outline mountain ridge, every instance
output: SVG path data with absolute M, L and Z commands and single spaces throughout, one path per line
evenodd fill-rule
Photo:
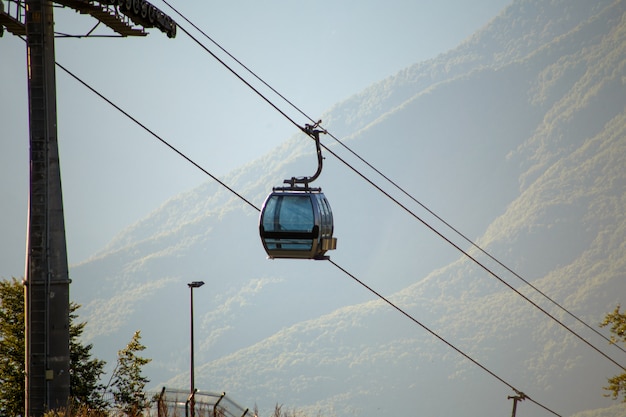
M 418 64 L 334 107 L 325 120 L 364 155 L 375 155 L 376 166 L 398 178 L 452 224 L 462 224 L 481 246 L 590 323 L 596 323 L 620 301 L 626 264 L 625 173 L 626 137 L 624 1 L 582 2 L 517 1 L 460 47 L 429 62 Z M 141 323 L 146 343 L 157 357 L 152 370 L 166 386 L 186 386 L 185 332 L 163 341 L 158 329 L 174 329 L 187 319 L 185 281 L 202 277 L 209 284 L 198 305 L 197 385 L 228 393 L 242 402 L 256 402 L 264 409 L 287 402 L 310 413 L 377 415 L 377 407 L 392 415 L 418 409 L 431 415 L 497 416 L 509 410 L 511 391 L 363 290 L 325 263 L 266 261 L 257 237 L 256 212 L 216 185 L 207 183 L 170 201 L 126 231 L 94 259 L 74 267 L 73 274 L 108 283 L 89 296 L 89 282 L 75 280 L 89 322 L 85 332 L 99 349 L 112 343 L 105 340 Z M 415 317 L 539 402 L 571 415 L 595 407 L 599 415 L 621 415 L 624 409 L 602 402 L 602 386 L 616 370 L 453 248 L 419 225 L 408 223 L 402 209 L 380 198 L 370 186 L 349 179 L 346 168 L 329 157 L 321 181 L 334 209 L 339 246 L 332 259 L 393 300 Z M 224 178 L 257 205 L 276 181 L 308 169 L 312 158 L 311 145 L 295 135 L 276 151 Z M 507 281 L 585 336 L 595 337 L 507 274 Z M 446 61 L 459 73 L 411 92 L 406 79 L 445 73 Z M 502 275 L 502 269 L 446 229 L 444 234 Z M 416 213 L 444 230 L 431 215 L 418 207 Z

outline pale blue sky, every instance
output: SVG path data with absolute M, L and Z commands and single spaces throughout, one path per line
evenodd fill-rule
M 494 18 L 510 0 L 440 0 L 436 1 L 374 0 L 356 2 L 318 1 L 234 1 L 170 2 L 236 57 L 314 119 L 338 102 L 414 63 L 434 57 L 454 47 Z M 147 38 L 121 39 L 56 39 L 57 60 L 215 175 L 221 175 L 264 154 L 295 133 L 294 127 L 181 32 L 172 40 L 153 28 Z M 140 219 L 174 194 L 191 189 L 208 178 L 61 71 L 57 69 L 58 132 L 60 145 L 69 263 L 79 263 L 103 247 L 117 232 Z M 0 237 L 0 277 L 23 276 L 28 188 L 28 127 L 25 43 L 7 32 L 0 40 Z M 96 22 L 91 18 L 68 10 L 56 9 L 56 30 L 65 33 L 87 33 Z M 155 0 L 154 5 L 175 16 L 165 4 Z M 289 115 L 302 124 L 307 121 L 291 110 Z M 214 52 L 218 49 L 199 36 Z

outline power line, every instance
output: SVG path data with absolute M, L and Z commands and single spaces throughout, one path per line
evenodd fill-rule
M 261 210 L 240 194 L 220 180 L 179 150 L 124 110 L 59 63 L 56 61 L 56 65 L 67 74 L 139 126 L 166 146 L 195 167 L 210 177 L 236 196 L 246 202 L 249 206 L 257 211 Z M 512 385 L 466 353 L 461 350 L 434 331 L 423 324 L 376 291 L 367 285 L 345 269 L 333 261 L 329 260 L 329 262 L 358 283 L 391 306 L 402 314 L 421 327 L 487 373 L 514 391 L 518 394 L 524 394 Z M 544 405 L 528 397 L 529 400 L 545 410 L 553 414 L 558 417 L 562 416 Z
M 350 153 L 403 194 L 409 198 L 447 227 L 482 253 L 546 299 L 575 320 L 611 344 L 626 354 L 626 350 L 617 344 L 612 343 L 610 339 L 563 306 L 495 257 L 486 250 L 409 193 L 402 187 L 354 151 L 326 129 L 325 132 Z M 254 77 L 274 93 L 311 122 L 316 122 L 297 106 L 276 90 L 258 75 L 230 53 L 168 2 L 164 0 L 162 1 L 183 19 Z M 181 30 L 243 82 L 299 129 L 304 130 L 298 124 L 265 96 L 256 89 L 235 71 L 186 30 L 179 25 Z M 600 353 L 622 369 L 626 370 L 623 366 L 614 361 L 573 330 L 554 317 L 504 281 L 499 276 L 491 274 L 523 298 L 584 342 Z M 351 169 L 358 173 L 353 167 L 322 144 L 326 150 Z M 394 202 L 398 204 L 397 200 L 368 180 L 371 184 Z M 421 221 L 414 213 L 403 205 L 399 205 L 411 215 Z M 468 255 L 464 250 L 460 251 L 476 263 L 476 259 Z

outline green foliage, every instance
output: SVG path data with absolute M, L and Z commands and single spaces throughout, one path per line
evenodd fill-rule
M 22 283 L 14 278 L 10 281 L 4 280 L 0 282 L 0 415 L 10 417 L 22 415 L 25 407 L 24 389 L 25 383 L 25 321 L 24 288 Z M 82 345 L 79 340 L 85 327 L 85 323 L 76 324 L 78 304 L 70 303 L 70 390 L 75 409 L 84 408 L 94 410 L 101 410 L 104 406 L 99 394 L 103 387 L 98 381 L 103 372 L 105 362 L 100 360 L 91 358 L 92 345 Z
M 291 409 L 284 408 L 283 404 L 276 404 L 273 413 L 270 417 L 307 417 L 307 414 L 300 410 L 295 409 Z M 257 406 L 255 405 L 252 416 L 259 416 L 260 414 Z M 317 417 L 322 417 L 322 414 L 318 412 Z
M 84 330 L 86 322 L 76 324 L 77 315 L 76 310 L 81 306 L 71 302 L 69 320 L 70 318 L 70 395 L 75 406 L 83 406 L 89 409 L 102 410 L 106 405 L 100 394 L 104 389 L 104 385 L 98 381 L 104 372 L 105 361 L 91 358 L 91 354 L 92 344 L 82 345 L 79 340 Z
M 138 356 L 139 352 L 145 350 L 145 346 L 140 343 L 141 338 L 140 331 L 136 331 L 131 340 L 126 347 L 118 352 L 118 362 L 113 375 L 113 394 L 116 405 L 127 415 L 131 417 L 135 417 L 143 415 L 143 411 L 149 406 L 149 402 L 144 391 L 145 385 L 150 381 L 142 375 L 142 367 L 152 360 Z
M 52 410 L 44 413 L 43 417 L 110 417 L 107 411 L 101 410 L 95 410 L 86 405 L 82 404 L 80 405 L 76 405 L 56 410 Z
M 618 305 L 612 313 L 607 314 L 604 320 L 601 324 L 601 327 L 611 326 L 611 343 L 615 344 L 621 342 L 626 345 L 626 313 L 620 313 L 620 305 Z M 616 400 L 621 394 L 623 397 L 621 402 L 626 402 L 626 372 L 608 379 L 609 385 L 603 388 L 612 393 L 609 396 Z
M 24 331 L 25 325 L 23 285 L 14 278 L 10 281 L 4 280 L 0 282 L 0 415 L 9 417 L 23 415 L 25 400 L 24 396 L 25 374 L 25 357 L 24 353 L 25 339 Z

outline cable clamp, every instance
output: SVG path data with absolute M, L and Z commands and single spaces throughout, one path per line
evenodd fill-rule
M 518 389 L 513 388 L 513 389 L 517 395 L 518 396 L 510 396 L 506 397 L 509 399 L 513 399 L 517 401 L 522 401 L 528 398 L 528 396 L 522 392 L 517 390 Z
M 305 124 L 305 128 L 301 128 L 307 135 L 311 136 L 314 140 L 319 140 L 319 135 L 320 133 L 327 134 L 327 131 L 324 129 L 320 130 L 316 128 L 322 123 L 321 119 L 312 125 L 310 124 Z

